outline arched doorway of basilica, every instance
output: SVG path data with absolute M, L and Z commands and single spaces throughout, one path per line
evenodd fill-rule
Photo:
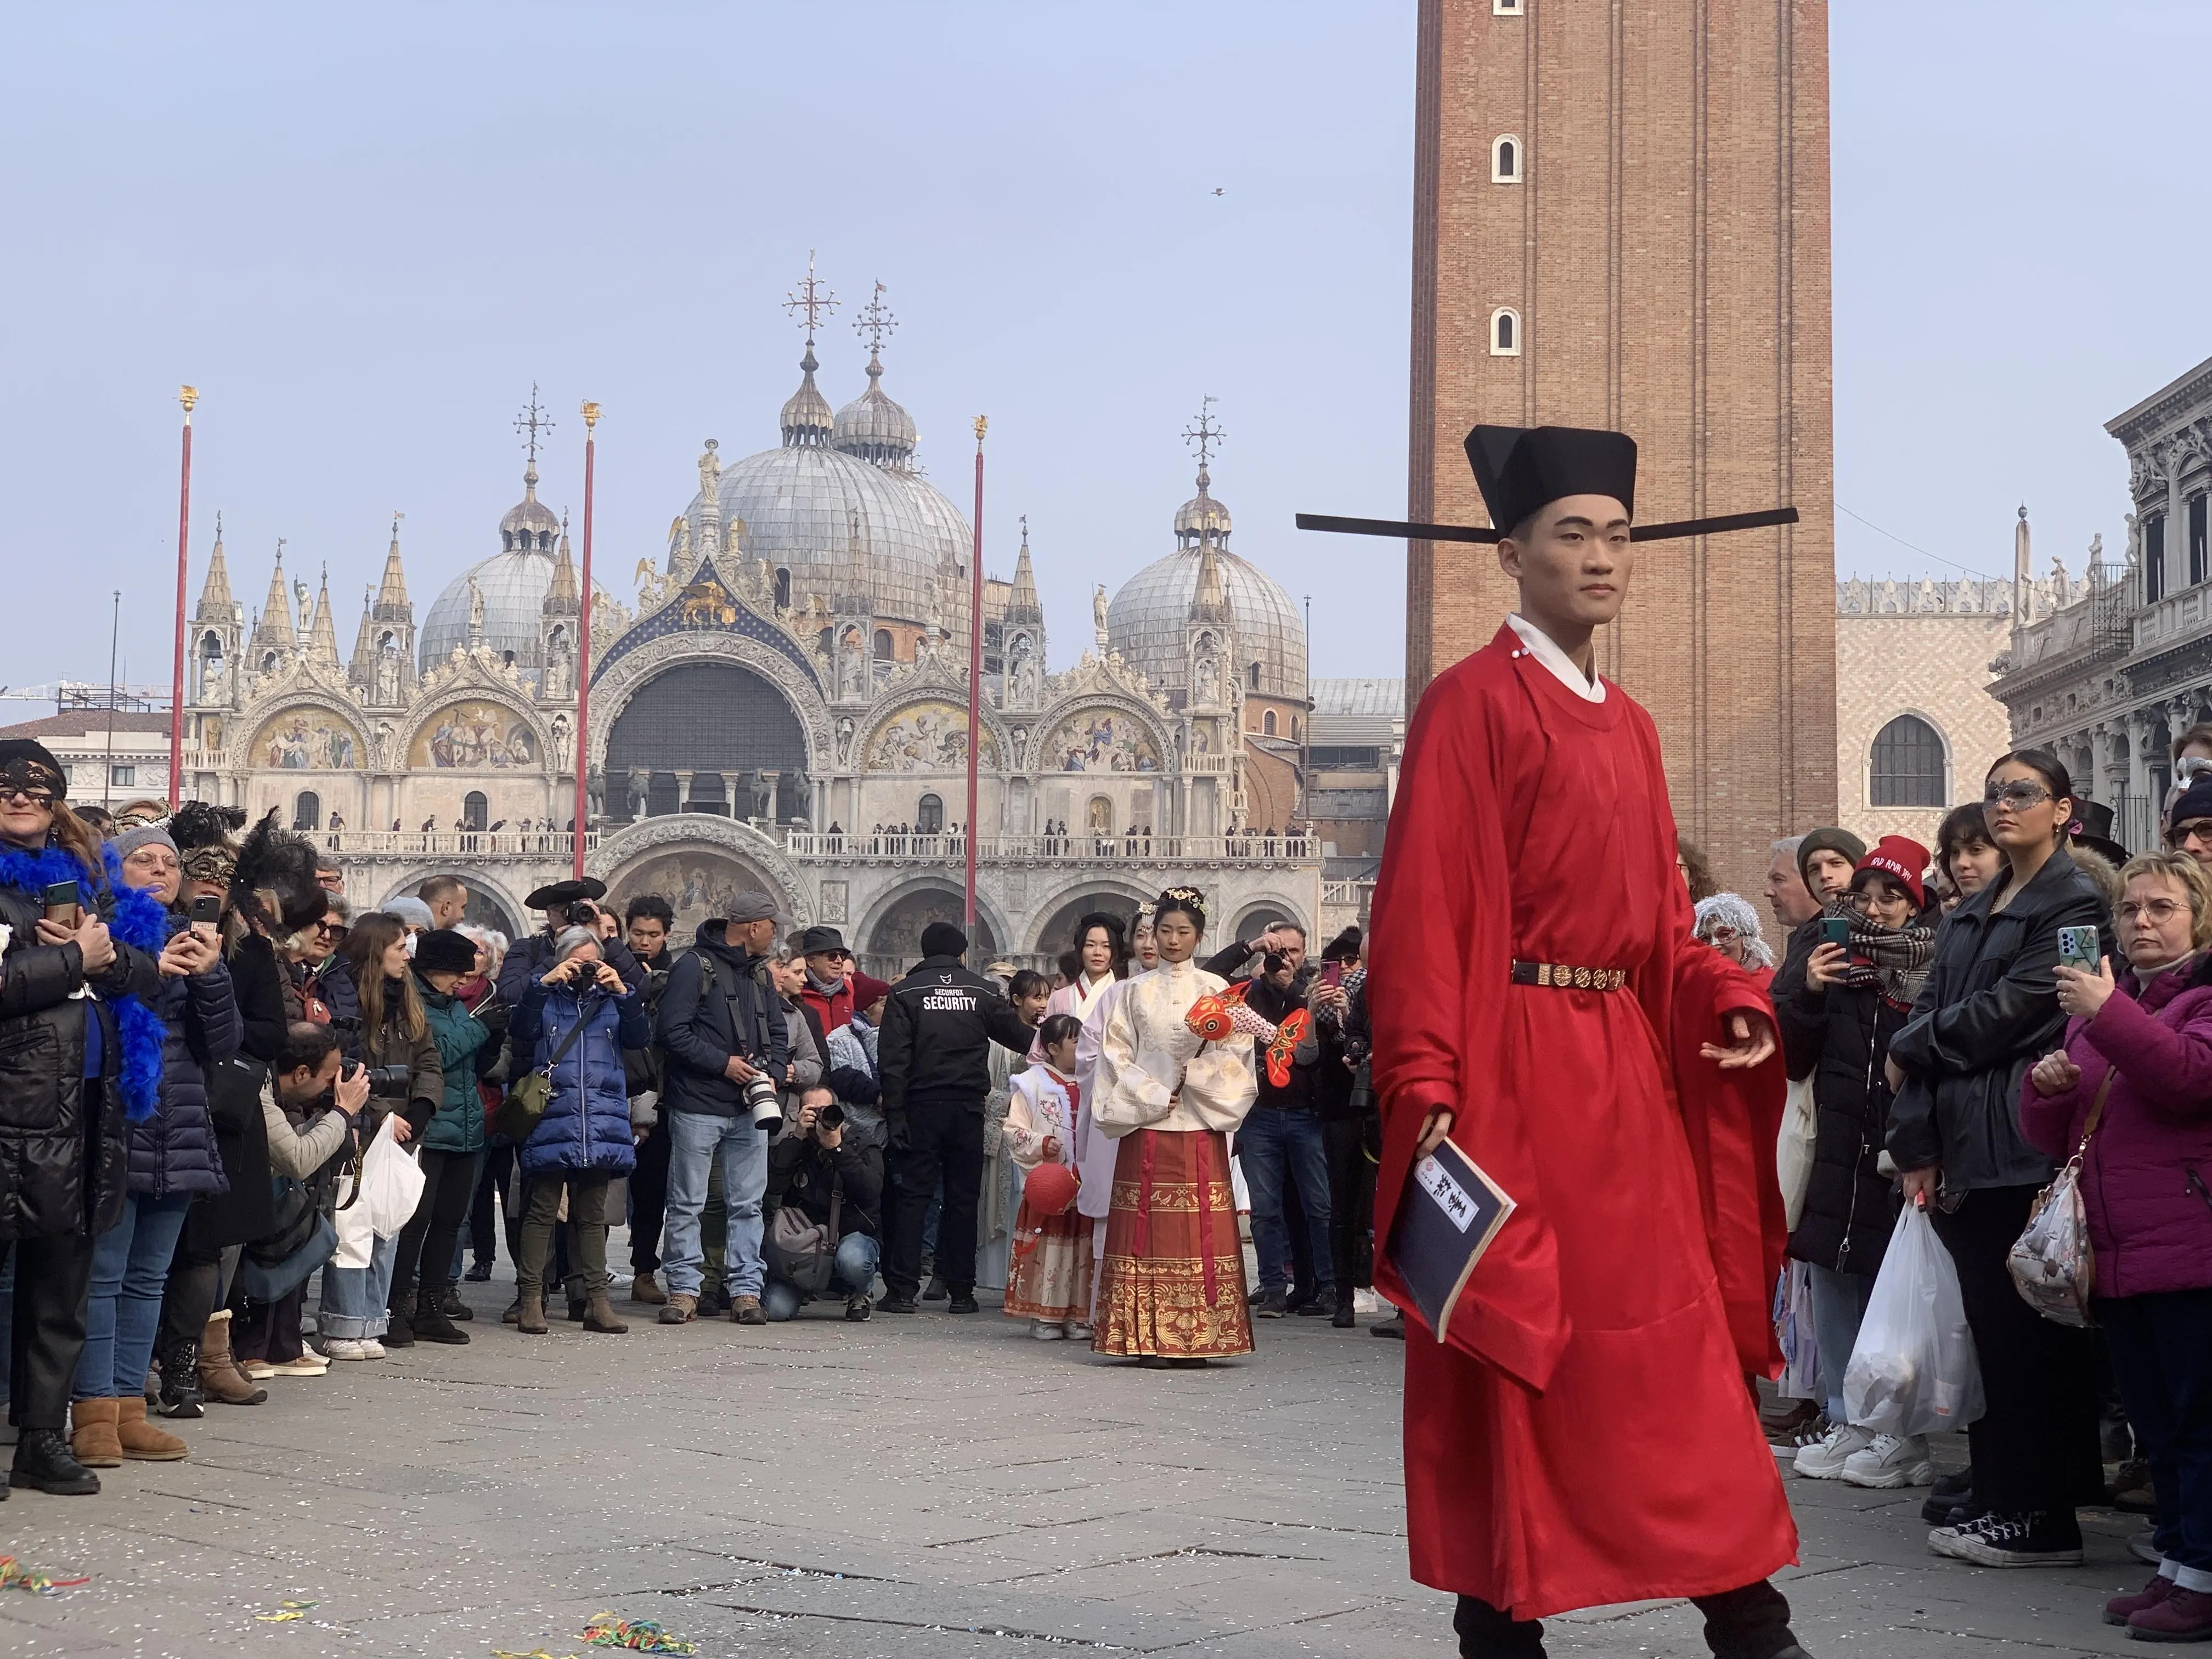
M 1125 933 L 1133 927 L 1139 901 L 1120 892 L 1103 890 L 1084 892 L 1072 896 L 1055 908 L 1041 927 L 1036 939 L 1036 951 L 1055 958 L 1074 947 L 1074 927 L 1083 916 L 1096 912 L 1118 916 L 1124 922 Z
M 665 898 L 677 913 L 672 944 L 689 945 L 701 922 L 726 914 L 729 900 L 750 889 L 777 892 L 777 886 L 744 860 L 723 848 L 702 844 L 659 849 L 617 873 L 609 886 L 605 906 L 620 915 L 633 898 L 653 893 Z
M 964 896 L 961 890 L 931 886 L 915 890 L 895 901 L 877 920 L 864 943 L 860 963 L 864 971 L 894 981 L 908 972 L 921 957 L 920 938 L 925 927 L 941 921 L 961 927 L 963 924 Z M 1000 949 L 987 919 L 980 912 L 970 934 L 967 963 L 978 970 L 999 955 Z
M 761 676 L 738 664 L 716 661 L 678 663 L 648 679 L 626 703 L 610 730 L 605 769 L 607 819 L 617 823 L 684 811 L 786 821 L 805 817 L 808 745 L 800 723 L 781 691 Z

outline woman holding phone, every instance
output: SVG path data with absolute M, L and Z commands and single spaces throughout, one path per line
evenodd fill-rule
M 1987 774 L 1983 808 L 1989 835 L 2006 865 L 1948 917 L 1937 936 L 1935 959 L 1910 1019 L 1891 1038 L 1886 1071 L 1895 1093 L 1886 1139 L 1907 1201 L 1926 1206 L 1956 1269 L 1988 1401 L 1984 1415 L 1969 1429 L 1972 1497 L 1929 1538 L 1936 1553 L 1990 1566 L 2069 1565 L 2082 1560 L 2076 1506 L 2102 1501 L 2094 1334 L 2044 1320 L 2015 1291 L 2005 1261 L 2055 1166 L 2021 1132 L 2017 1107 L 2023 1075 L 2065 1030 L 2056 981 L 2063 929 L 2087 928 L 2108 938 L 2109 915 L 2098 888 L 2063 848 L 2075 809 L 2069 772 L 2048 750 L 2008 753 Z
M 64 1433 L 72 1382 L 84 1346 L 89 1279 L 97 1236 L 118 1223 L 127 1200 L 127 1119 L 155 1109 L 161 1066 L 160 1030 L 149 1005 L 160 996 L 161 972 L 154 955 L 113 938 L 106 921 L 114 905 L 99 842 L 66 805 L 67 775 L 50 752 L 33 739 L 0 740 L 0 1097 L 8 1102 L 7 1124 L 0 1129 L 0 1256 L 15 1266 L 10 1416 L 20 1430 L 9 1484 L 68 1496 L 97 1493 L 100 1480 L 73 1455 Z

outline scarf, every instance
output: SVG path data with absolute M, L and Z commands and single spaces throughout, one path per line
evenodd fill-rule
M 1843 917 L 1848 924 L 1848 959 L 1842 982 L 1856 988 L 1874 988 L 1899 1010 L 1911 1010 L 1923 988 L 1933 957 L 1935 930 L 1932 925 L 1917 921 L 1895 929 L 1881 927 L 1839 897 L 1831 902 L 1825 915 Z
M 120 1086 L 128 1121 L 143 1121 L 158 1109 L 167 1029 L 158 1014 L 131 994 L 101 998 L 114 1012 L 121 1049 Z M 107 925 L 118 943 L 158 955 L 170 936 L 173 919 L 157 898 L 121 883 L 119 860 L 112 844 L 102 844 L 106 889 L 113 902 Z M 94 912 L 100 890 L 75 855 L 63 847 L 50 845 L 34 853 L 11 848 L 0 852 L 0 885 L 40 901 L 46 885 L 74 881 L 82 906 Z

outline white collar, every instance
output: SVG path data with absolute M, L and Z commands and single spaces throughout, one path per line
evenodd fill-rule
M 1528 654 L 1577 696 L 1588 702 L 1600 704 L 1606 699 L 1603 680 L 1585 674 L 1549 635 L 1518 613 L 1510 613 L 1505 621 L 1522 641 Z

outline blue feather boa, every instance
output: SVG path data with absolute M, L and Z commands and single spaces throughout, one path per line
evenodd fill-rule
M 158 1109 L 167 1029 L 160 1016 L 133 994 L 102 998 L 114 1012 L 122 1052 L 120 1082 L 127 1120 L 135 1123 L 149 1118 Z M 173 929 L 172 915 L 150 894 L 122 884 L 118 858 L 111 844 L 102 844 L 106 889 L 112 900 L 109 931 L 118 941 L 158 956 Z M 82 903 L 88 910 L 96 910 L 100 891 L 75 855 L 61 846 L 50 846 L 34 854 L 15 849 L 0 850 L 0 885 L 40 899 L 47 885 L 74 881 Z

